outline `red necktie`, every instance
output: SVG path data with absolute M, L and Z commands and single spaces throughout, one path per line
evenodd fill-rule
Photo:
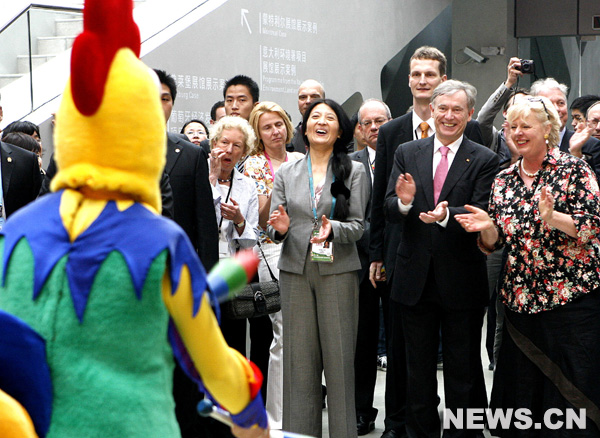
M 445 180 L 448 172 L 448 160 L 447 155 L 450 149 L 445 146 L 441 146 L 439 150 L 442 156 L 440 161 L 436 169 L 435 175 L 433 180 L 434 192 L 434 204 L 437 205 L 440 194 Z

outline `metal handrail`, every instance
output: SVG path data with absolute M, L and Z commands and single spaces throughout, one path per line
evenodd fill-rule
M 15 22 L 31 9 L 37 9 L 53 11 L 60 12 L 66 12 L 81 13 L 84 9 L 80 7 L 57 6 L 32 3 L 26 7 L 13 18 L 8 21 L 7 24 L 0 28 L 0 34 L 3 32 Z

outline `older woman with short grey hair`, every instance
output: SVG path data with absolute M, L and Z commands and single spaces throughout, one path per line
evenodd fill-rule
M 259 209 L 257 191 L 254 181 L 240 172 L 237 167 L 240 160 L 248 154 L 255 142 L 255 133 L 246 120 L 240 117 L 227 116 L 219 120 L 212 128 L 210 138 L 211 152 L 209 158 L 210 173 L 209 178 L 213 193 L 219 233 L 219 259 L 231 257 L 240 249 L 251 248 L 256 246 Z M 266 377 L 268 367 L 269 347 L 272 337 L 269 317 L 250 319 L 251 357 Z M 246 319 L 227 319 L 224 315 L 221 322 L 221 329 L 228 344 L 246 356 Z M 263 388 L 263 398 L 265 393 Z

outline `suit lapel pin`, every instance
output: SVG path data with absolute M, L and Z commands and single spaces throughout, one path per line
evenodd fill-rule
M 175 150 L 176 153 L 179 153 L 180 151 L 179 147 L 178 149 L 177 147 Z
M 470 162 L 470 159 L 468 158 L 467 157 L 466 162 Z
M 8 157 L 7 160 L 10 164 L 12 161 L 12 157 Z

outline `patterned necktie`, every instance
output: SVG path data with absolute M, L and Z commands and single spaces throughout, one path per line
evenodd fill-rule
M 448 160 L 447 155 L 450 149 L 445 146 L 441 146 L 439 150 L 442 156 L 436 170 L 433 182 L 434 190 L 434 204 L 437 205 L 440 194 L 445 180 L 448 172 Z
M 421 135 L 421 139 L 429 137 L 428 136 L 428 134 L 429 126 L 427 122 L 421 122 L 419 126 L 422 132 Z

